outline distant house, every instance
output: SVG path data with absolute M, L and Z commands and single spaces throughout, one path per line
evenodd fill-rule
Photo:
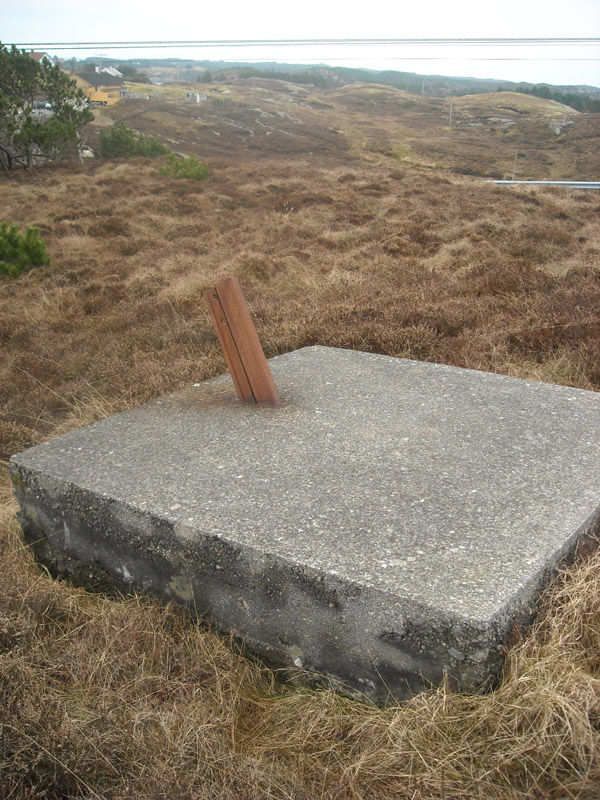
M 44 58 L 48 58 L 48 57 L 47 53 L 30 50 L 27 54 L 34 60 L 38 62 L 38 63 L 42 61 Z
M 123 86 L 123 82 L 122 77 L 114 76 L 104 71 L 90 71 L 74 73 L 74 77 L 78 86 L 83 89 L 91 103 L 108 106 L 115 104 L 122 97 L 127 96 L 128 92 Z
M 53 64 L 53 58 L 49 56 L 46 52 L 42 52 L 31 50 L 27 54 L 32 58 L 39 63 L 46 61 Z
M 123 78 L 123 74 L 116 67 L 110 66 L 109 67 L 105 67 L 99 70 L 101 73 L 105 73 L 118 78 Z

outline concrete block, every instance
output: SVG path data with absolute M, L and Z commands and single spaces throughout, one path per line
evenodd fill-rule
M 532 618 L 540 592 L 559 563 L 572 556 L 586 535 L 593 543 L 600 524 L 600 394 L 446 366 L 323 347 L 309 347 L 269 360 L 283 403 L 280 408 L 240 404 L 228 375 L 191 387 L 30 449 L 11 458 L 11 471 L 27 542 L 52 569 L 91 582 L 135 587 L 184 604 L 247 641 L 247 645 L 274 664 L 318 673 L 338 687 L 361 692 L 377 701 L 408 696 L 448 674 L 453 684 L 469 691 L 495 679 L 502 665 L 504 643 L 517 625 Z

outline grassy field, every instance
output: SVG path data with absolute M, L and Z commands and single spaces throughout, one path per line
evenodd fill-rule
M 557 135 L 548 124 L 559 112 L 540 99 L 518 97 L 528 108 L 498 109 L 514 96 L 460 100 L 467 122 L 447 129 L 448 102 L 412 97 L 387 87 L 350 87 L 318 93 L 274 81 L 236 82 L 202 104 L 185 104 L 175 94 L 124 103 L 102 112 L 99 127 L 113 117 L 208 161 L 212 172 L 205 182 L 179 181 L 159 175 L 156 163 L 142 159 L 57 166 L 0 177 L 1 219 L 39 228 L 48 246 L 51 264 L 0 282 L 0 438 L 2 478 L 0 500 L 0 798 L 145 798 L 241 800 L 487 799 L 597 798 L 600 792 L 600 556 L 591 553 L 561 574 L 544 599 L 535 629 L 509 649 L 501 685 L 482 696 L 460 695 L 443 687 L 385 709 L 280 682 L 227 640 L 175 609 L 142 597 L 109 597 L 53 580 L 34 563 L 21 541 L 6 472 L 11 452 L 226 369 L 203 305 L 201 292 L 225 275 L 238 274 L 268 356 L 317 343 L 434 361 L 592 389 L 600 389 L 599 195 L 551 188 L 504 189 L 477 178 L 512 169 L 517 127 L 531 136 L 525 163 L 531 177 L 590 178 L 577 159 L 594 168 L 599 135 L 588 117 L 564 110 L 572 122 Z

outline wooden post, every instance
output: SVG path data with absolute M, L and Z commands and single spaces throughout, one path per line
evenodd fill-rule
M 208 308 L 239 398 L 244 402 L 267 403 L 277 406 L 281 405 L 280 398 L 238 281 L 236 277 L 223 279 L 212 289 L 204 292 L 204 298 Z

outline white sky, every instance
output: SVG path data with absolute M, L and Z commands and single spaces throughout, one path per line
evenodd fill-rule
M 600 37 L 600 0 L 447 0 L 354 2 L 311 0 L 284 3 L 273 0 L 204 0 L 98 0 L 92 4 L 81 0 L 0 0 L 0 39 L 3 43 L 54 42 L 89 42 L 177 40 L 340 38 L 485 38 Z M 293 63 L 316 62 L 436 74 L 457 75 L 560 84 L 587 84 L 600 86 L 600 45 L 581 47 L 486 48 L 453 49 L 403 47 L 302 49 L 298 48 L 161 50 L 112 50 L 100 46 L 84 51 L 46 51 L 59 55 L 84 57 L 101 53 L 117 58 L 178 56 L 184 58 L 239 60 L 243 59 L 287 61 Z

